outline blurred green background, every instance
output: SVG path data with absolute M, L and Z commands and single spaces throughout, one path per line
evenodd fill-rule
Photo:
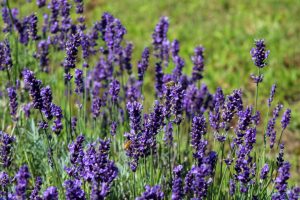
M 170 40 L 179 39 L 181 47 L 180 55 L 186 60 L 185 73 L 191 73 L 192 65 L 190 58 L 192 56 L 194 47 L 201 44 L 205 47 L 205 63 L 204 82 L 208 85 L 210 90 L 214 91 L 218 86 L 222 86 L 227 94 L 235 88 L 243 89 L 245 100 L 248 104 L 253 104 L 255 95 L 255 85 L 251 80 L 249 75 L 258 71 L 253 64 L 249 53 L 254 44 L 255 39 L 265 38 L 267 48 L 271 51 L 268 61 L 269 65 L 263 69 L 264 80 L 260 87 L 259 106 L 262 110 L 262 123 L 265 123 L 266 103 L 272 83 L 277 83 L 278 87 L 275 102 L 281 102 L 292 109 L 292 124 L 283 137 L 284 141 L 288 142 L 287 149 L 289 155 L 296 165 L 294 167 L 296 175 L 300 170 L 300 62 L 300 0 L 245 0 L 241 1 L 235 0 L 85 0 L 85 13 L 89 27 L 96 21 L 100 20 L 102 14 L 106 11 L 111 13 L 123 23 L 127 30 L 126 40 L 133 42 L 134 46 L 133 60 L 136 64 L 144 47 L 151 45 L 151 35 L 156 24 L 161 16 L 168 16 L 170 23 L 168 36 Z M 32 4 L 25 5 L 23 1 L 13 1 L 14 6 L 21 8 L 21 15 L 28 15 L 28 9 L 23 7 L 32 8 Z M 153 73 L 148 73 L 146 83 L 146 87 L 153 88 Z M 152 97 L 145 95 L 145 101 L 152 102 Z M 148 68 L 154 72 L 154 65 Z

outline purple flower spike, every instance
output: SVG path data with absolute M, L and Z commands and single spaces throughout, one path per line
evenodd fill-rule
M 256 47 L 251 49 L 250 53 L 252 57 L 252 59 L 254 63 L 257 67 L 262 68 L 266 66 L 267 65 L 266 60 L 267 59 L 270 52 L 268 49 L 267 51 L 265 45 L 264 40 L 256 40 L 255 43 Z
M 164 194 L 161 189 L 159 185 L 156 185 L 152 187 L 148 185 L 146 186 L 145 187 L 145 191 L 142 195 L 141 197 L 137 197 L 136 200 L 150 200 L 154 199 L 156 200 L 160 200 L 164 199 Z
M 291 116 L 291 111 L 292 110 L 288 109 L 284 112 L 281 122 L 282 129 L 286 129 L 290 122 Z
M 127 104 L 127 108 L 129 116 L 130 122 L 130 126 L 131 130 L 133 130 L 136 134 L 140 132 L 141 130 L 141 123 L 142 111 L 143 107 L 140 103 L 135 101 L 136 102 L 128 102 Z
M 195 48 L 194 53 L 194 57 L 193 55 L 192 60 L 194 64 L 192 75 L 192 78 L 195 83 L 197 80 L 201 80 L 203 77 L 202 72 L 203 74 L 204 66 L 204 55 L 203 57 L 204 48 L 201 46 L 199 46 Z
M 183 199 L 184 195 L 183 186 L 183 181 L 181 177 L 181 175 L 183 167 L 182 165 L 177 165 L 173 170 L 174 177 L 172 183 L 172 200 L 179 200 Z
M 119 81 L 115 79 L 116 80 L 114 80 L 110 83 L 109 94 L 110 92 L 112 102 L 115 103 L 117 102 L 118 97 L 120 90 L 120 85 Z
M 41 110 L 43 107 L 43 102 L 40 91 L 41 90 L 41 86 L 42 82 L 36 78 L 33 72 L 27 69 L 26 69 L 22 72 L 23 76 L 25 85 L 25 87 L 29 89 L 30 94 L 33 100 L 33 108 Z
M 8 40 L 3 41 L 5 42 L 0 42 L 0 70 L 7 70 L 11 69 L 12 65 L 13 65 L 11 56 L 11 52 L 10 45 Z
M 79 69 L 75 69 L 75 82 L 76 86 L 75 91 L 77 94 L 82 94 L 84 91 L 84 82 L 83 71 Z
M 36 3 L 39 8 L 44 7 L 46 4 L 46 0 L 36 0 Z
M 37 177 L 35 181 L 35 183 L 34 190 L 31 192 L 30 199 L 35 200 L 42 200 L 42 199 L 39 195 L 39 193 L 41 189 L 42 184 L 42 180 L 41 177 Z
M 15 139 L 13 136 L 8 135 L 8 134 L 1 131 L 0 132 L 0 154 L 1 164 L 2 164 L 4 168 L 8 168 L 10 165 L 12 160 L 11 153 L 12 153 L 11 150 L 13 146 Z
M 66 190 L 65 196 L 66 198 L 66 200 L 75 200 L 73 199 L 80 200 L 85 200 L 85 193 L 81 188 L 81 182 L 82 181 L 74 179 L 76 180 L 68 180 L 64 182 L 64 186 Z
M 58 192 L 56 187 L 52 186 L 51 186 L 47 188 L 43 194 L 43 199 L 46 200 L 58 200 Z
M 267 164 L 265 164 L 261 170 L 260 177 L 260 179 L 265 180 L 266 179 L 269 172 L 269 165 Z
M 144 75 L 148 67 L 149 63 L 149 57 L 150 55 L 149 48 L 146 47 L 143 52 L 142 54 L 142 58 L 141 59 L 138 63 L 138 77 L 139 81 L 143 81 L 144 79 Z
M 17 184 L 15 188 L 15 194 L 18 200 L 19 199 L 26 199 L 26 192 L 29 181 L 29 179 L 31 176 L 29 172 L 28 167 L 25 165 L 21 167 L 20 168 L 18 172 L 15 177 L 17 182 Z
M 271 90 L 270 91 L 270 95 L 268 101 L 268 106 L 270 107 L 274 97 L 276 90 L 276 84 L 273 84 Z
M 13 120 L 16 121 L 18 120 L 17 113 L 18 106 L 17 95 L 16 89 L 13 87 L 9 87 L 8 89 L 7 87 L 8 97 L 9 97 L 10 113 Z
M 272 197 L 272 199 L 286 199 L 286 195 L 288 183 L 287 182 L 290 177 L 290 168 L 291 166 L 289 162 L 284 162 L 281 167 L 280 167 L 278 171 L 278 175 L 275 180 L 275 188 L 276 188 L 278 192 L 273 194 Z

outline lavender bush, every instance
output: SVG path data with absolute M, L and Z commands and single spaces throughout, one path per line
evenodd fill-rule
M 262 68 L 268 68 L 267 58 L 271 55 L 264 40 L 256 40 L 249 57 L 258 69 L 258 75 L 250 75 L 256 85 L 256 94 L 252 104 L 245 104 L 242 89 L 236 89 L 227 95 L 219 86 L 214 93 L 203 81 L 205 66 L 205 48 L 198 45 L 191 56 L 191 65 L 180 56 L 180 44 L 176 39 L 171 42 L 168 36 L 169 21 L 168 17 L 162 17 L 157 24 L 152 35 L 153 43 L 145 47 L 138 62 L 134 63 L 132 59 L 134 45 L 124 39 L 127 32 L 121 21 L 107 12 L 89 28 L 85 21 L 83 0 L 53 0 L 49 1 L 37 0 L 35 13 L 18 14 L 18 8 L 11 8 L 8 0 L 2 2 L 2 30 L 6 35 L 1 35 L 0 50 L 1 90 L 7 88 L 1 97 L 0 161 L 0 199 L 43 199 L 47 200 L 64 199 L 89 199 L 93 200 L 110 199 L 176 199 L 299 199 L 300 189 L 289 181 L 291 174 L 291 164 L 285 156 L 283 138 L 291 121 L 291 110 L 276 102 L 276 84 L 273 85 L 264 105 L 258 107 L 259 88 L 263 83 Z M 150 95 L 155 98 L 152 108 L 148 108 Z M 261 113 L 259 109 L 266 107 L 270 110 L 267 114 Z M 183 73 L 184 68 L 190 69 L 190 74 Z M 145 80 L 151 80 L 152 85 L 145 85 Z

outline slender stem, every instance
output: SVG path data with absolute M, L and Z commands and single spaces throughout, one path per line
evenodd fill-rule
M 281 142 L 282 136 L 285 129 L 282 129 L 279 140 L 278 139 L 277 149 L 278 149 Z
M 256 91 L 255 106 L 255 113 L 257 110 L 257 106 L 259 91 L 259 81 L 257 81 L 256 86 Z M 260 71 L 260 68 L 258 68 L 258 80 L 261 74 Z

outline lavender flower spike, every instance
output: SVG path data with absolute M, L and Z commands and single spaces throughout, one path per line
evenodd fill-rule
M 252 57 L 252 59 L 254 63 L 257 67 L 262 68 L 266 66 L 267 65 L 266 60 L 267 59 L 270 52 L 269 50 L 266 50 L 264 40 L 257 40 L 256 39 L 255 44 L 256 47 L 251 49 L 250 53 Z
M 52 186 L 51 186 L 47 188 L 43 194 L 43 199 L 46 200 L 58 200 L 58 192 L 56 187 Z
M 204 55 L 203 57 L 204 48 L 201 46 L 199 46 L 195 48 L 194 53 L 194 57 L 193 55 L 192 60 L 194 64 L 192 75 L 192 80 L 196 82 L 198 80 L 202 79 L 203 77 L 202 72 L 203 74 L 204 66 Z
M 179 200 L 183 199 L 184 194 L 183 187 L 183 182 L 181 176 L 182 171 L 183 167 L 182 165 L 177 165 L 173 170 L 174 178 L 172 184 L 172 200 Z
M 18 118 L 17 115 L 18 104 L 17 99 L 17 93 L 15 88 L 14 87 L 10 87 L 8 88 L 7 89 L 8 95 L 10 102 L 9 101 L 10 109 L 10 113 L 13 120 L 13 121 L 17 121 Z
M 164 194 L 161 189 L 159 185 L 156 185 L 152 187 L 148 185 L 146 187 L 145 185 L 145 190 L 146 190 L 142 195 L 141 197 L 137 197 L 136 200 L 154 200 L 152 199 L 158 200 L 162 200 L 164 198 Z
M 2 164 L 4 168 L 8 168 L 10 166 L 11 162 L 11 151 L 13 143 L 15 140 L 16 139 L 12 136 L 8 135 L 8 134 L 1 131 L 0 132 L 0 156 L 1 164 Z
M 286 129 L 290 122 L 291 116 L 291 111 L 292 110 L 288 109 L 284 112 L 281 122 L 282 129 Z
M 270 107 L 274 97 L 276 90 L 276 84 L 273 84 L 271 89 L 270 94 L 268 101 L 268 106 Z

